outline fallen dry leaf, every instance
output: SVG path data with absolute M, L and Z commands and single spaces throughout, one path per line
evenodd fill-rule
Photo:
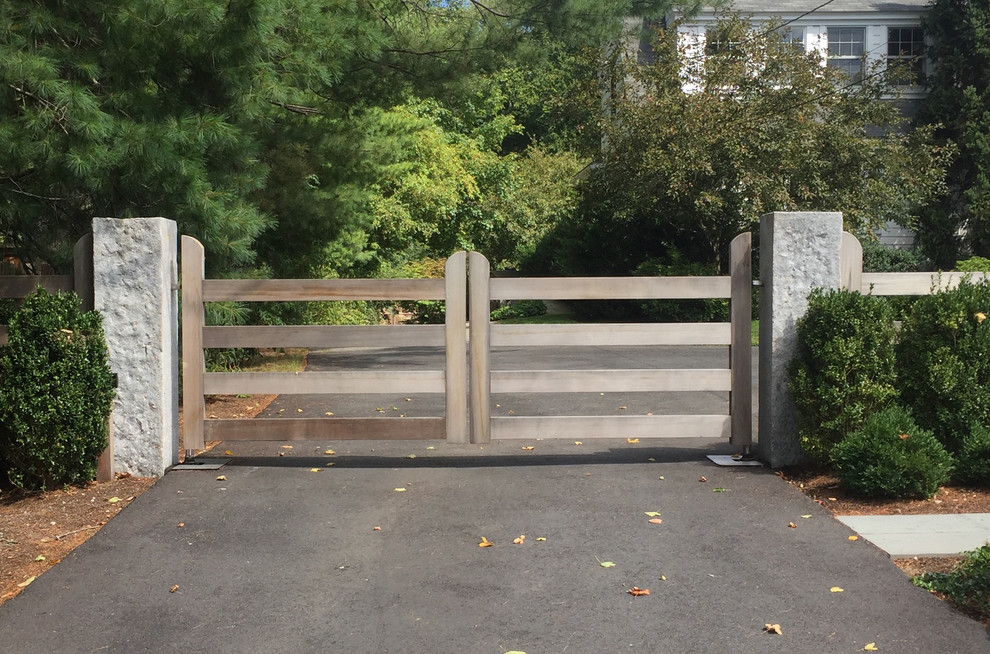
M 524 544 L 525 539 L 525 535 L 520 535 L 520 536 L 516 538 L 513 540 L 513 544 L 515 544 L 519 545 Z
M 717 487 L 712 489 L 713 494 L 714 493 L 722 493 L 726 492 L 727 489 L 721 487 Z
M 381 529 L 381 527 L 379 526 L 375 526 L 374 528 L 373 526 L 373 531 L 380 531 Z
M 425 448 L 428 450 L 433 450 L 437 449 L 433 446 L 429 446 Z
M 413 454 L 407 455 L 406 459 L 407 458 L 410 459 L 414 459 L 418 457 L 416 456 L 418 455 Z
M 529 450 L 533 450 L 536 448 L 533 446 L 522 446 L 521 450 L 531 451 Z
M 637 444 L 641 441 L 640 440 L 639 438 L 627 438 L 627 443 L 632 444 Z
M 631 589 L 629 589 L 625 592 L 634 596 L 646 596 L 650 594 L 649 589 L 641 589 L 635 586 Z
M 666 576 L 661 574 L 659 578 L 662 581 L 666 581 Z
M 645 515 L 649 517 L 660 517 L 661 513 L 657 511 L 648 511 L 644 513 L 646 514 Z
M 301 408 L 297 408 L 297 412 L 300 413 L 304 412 L 303 411 Z
M 848 540 L 852 541 L 856 541 L 859 540 L 859 536 L 855 535 L 852 535 L 848 537 Z
M 708 481 L 706 477 L 705 476 L 701 476 L 698 481 L 704 483 Z
M 876 646 L 875 642 L 871 642 L 864 646 L 864 651 L 878 651 L 878 649 Z
M 911 436 L 907 435 L 909 434 L 903 433 L 898 435 L 899 439 L 904 440 L 908 439 Z
M 494 541 L 489 541 L 486 537 L 482 536 L 481 541 L 478 545 L 480 547 L 490 547 L 494 545 Z
M 43 555 L 39 555 L 33 560 L 36 562 L 42 562 L 46 561 L 46 557 Z
M 789 528 L 796 528 L 796 524 L 793 522 L 789 522 L 788 525 Z
M 845 591 L 841 588 L 842 587 L 835 586 L 837 587 L 832 587 L 829 592 L 836 593 L 840 593 Z
M 325 455 L 335 455 L 336 453 L 334 450 L 330 449 L 323 451 L 324 456 Z
M 804 519 L 809 519 L 813 516 L 811 514 L 807 514 L 805 515 L 801 515 L 800 517 Z
M 398 487 L 393 490 L 396 492 L 405 492 L 407 489 L 403 487 Z
M 177 524 L 178 529 L 179 528 L 183 528 L 185 527 L 185 523 L 183 522 L 181 522 Z
M 324 467 L 331 467 L 336 465 L 336 463 L 334 462 L 329 462 L 325 464 L 324 463 Z
M 648 522 L 652 524 L 662 524 L 662 519 L 658 518 L 653 518 L 648 521 Z
M 108 503 L 114 504 L 120 502 L 121 498 L 115 496 L 107 499 Z
M 221 476 L 217 476 L 216 479 L 218 481 L 225 481 L 226 479 L 227 478 L 223 475 L 219 475 Z
M 334 413 L 332 412 L 326 412 L 325 415 L 328 416 L 334 416 Z
M 768 633 L 774 633 L 782 636 L 782 630 L 780 624 L 775 624 L 767 623 L 764 627 L 764 631 Z
M 609 561 L 600 562 L 600 566 L 604 568 L 610 568 L 615 567 L 616 563 Z
M 627 406 L 621 406 L 620 405 L 619 410 L 627 410 Z
M 26 587 L 32 583 L 37 577 L 36 576 L 33 576 L 29 577 L 24 581 L 16 585 L 20 588 L 22 588 Z
M 581 441 L 575 441 L 574 444 L 577 445 L 581 445 L 584 443 Z
M 322 471 L 322 468 L 312 468 L 308 471 L 312 472 L 317 473 Z
M 537 537 L 536 540 L 542 542 L 548 540 L 544 537 Z
M 169 592 L 171 593 L 175 593 L 179 588 L 179 586 L 178 585 L 174 585 L 170 587 Z
M 292 445 L 281 445 L 281 448 L 286 450 L 290 450 L 294 448 L 293 447 Z
M 233 455 L 233 453 L 232 451 L 228 449 L 229 450 L 225 450 L 225 455 L 229 456 Z

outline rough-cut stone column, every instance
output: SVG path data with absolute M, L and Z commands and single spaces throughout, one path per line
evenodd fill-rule
M 176 222 L 162 218 L 136 218 L 130 219 L 94 218 L 93 223 L 94 305 L 102 314 L 112 369 L 118 376 L 119 384 L 113 411 L 113 470 L 141 476 L 161 477 L 168 467 L 178 462 L 178 436 L 177 241 Z
M 759 440 L 758 451 L 761 458 L 774 467 L 799 463 L 805 458 L 798 436 L 795 408 L 789 392 L 787 368 L 796 348 L 796 321 L 806 313 L 810 291 L 817 287 L 837 289 L 840 285 L 840 251 L 842 236 L 842 213 L 801 213 L 777 212 L 762 216 L 760 232 L 760 289 Z

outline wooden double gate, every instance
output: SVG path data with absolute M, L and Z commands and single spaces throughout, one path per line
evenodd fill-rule
M 554 438 L 724 437 L 746 451 L 752 443 L 751 234 L 743 233 L 731 243 L 731 275 L 687 277 L 491 278 L 489 262 L 479 253 L 456 252 L 447 260 L 444 279 L 220 280 L 205 279 L 203 246 L 192 237 L 182 236 L 182 332 L 184 448 L 201 450 L 207 440 L 444 439 L 453 443 L 487 443 L 493 439 Z M 205 326 L 204 303 L 228 301 L 333 301 L 337 300 L 443 300 L 446 308 L 444 325 L 325 326 Z M 292 418 L 220 420 L 206 418 L 204 396 L 238 394 L 387 394 L 436 393 L 445 394 L 445 416 L 434 418 Z M 490 302 L 496 300 L 710 299 L 730 299 L 730 323 L 673 323 L 504 325 L 490 322 Z M 444 370 L 383 370 L 280 373 L 207 373 L 204 364 L 204 348 L 259 348 L 420 347 L 444 347 Z M 663 346 L 667 345 L 717 345 L 729 347 L 728 368 L 704 369 L 492 370 L 492 347 L 539 347 Z M 491 395 L 502 393 L 662 392 L 711 391 L 729 393 L 729 412 L 707 415 L 491 416 Z

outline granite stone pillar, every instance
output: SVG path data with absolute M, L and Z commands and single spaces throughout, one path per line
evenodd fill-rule
M 840 288 L 840 250 L 842 238 L 842 214 L 818 212 L 775 212 L 761 217 L 759 252 L 761 289 L 760 294 L 759 434 L 758 453 L 761 459 L 776 467 L 801 463 L 805 456 L 799 441 L 795 407 L 790 395 L 787 368 L 796 350 L 796 322 L 806 313 L 809 293 L 815 288 Z
M 130 219 L 94 218 L 93 224 L 94 307 L 102 313 L 111 368 L 119 379 L 113 414 L 113 471 L 157 478 L 178 461 L 178 424 L 177 235 L 175 222 L 162 218 L 136 218 Z

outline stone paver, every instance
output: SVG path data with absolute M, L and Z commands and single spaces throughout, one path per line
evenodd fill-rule
M 893 557 L 932 556 L 951 556 L 980 547 L 990 541 L 990 513 L 973 513 L 967 514 L 838 516 L 838 520 Z

